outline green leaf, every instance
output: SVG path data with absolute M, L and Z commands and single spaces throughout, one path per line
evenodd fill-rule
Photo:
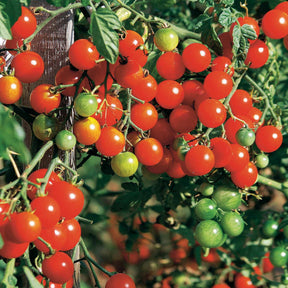
M 90 1 L 88 0 L 81 0 L 81 2 L 83 5 L 88 6 L 90 3 Z
M 242 27 L 241 25 L 241 31 L 243 36 L 249 39 L 253 40 L 257 39 L 257 35 L 255 31 L 250 25 L 246 24 L 245 23 Z
M 101 222 L 106 220 L 110 218 L 107 215 L 94 213 L 87 213 L 89 214 L 85 215 L 85 218 L 89 220 L 93 221 L 93 224 Z
M 69 5 L 71 3 L 77 2 L 74 0 L 46 0 L 49 4 L 54 5 L 56 7 L 65 7 Z
M 188 227 L 184 225 L 180 225 L 179 229 L 176 230 L 172 229 L 173 230 L 177 233 L 179 234 L 189 241 L 189 245 L 192 246 L 195 244 L 195 241 L 193 233 L 191 230 L 191 228 L 188 228 Z
M 118 34 L 114 29 L 121 29 L 121 23 L 115 13 L 108 9 L 104 8 L 92 13 L 91 16 L 90 31 L 93 38 L 93 42 L 97 49 L 100 54 L 110 63 L 115 63 L 119 54 L 119 38 Z
M 0 127 L 1 131 L 0 136 L 0 156 L 8 160 L 9 156 L 6 149 L 8 149 L 19 154 L 20 161 L 25 163 L 29 162 L 31 156 L 28 149 L 24 143 L 25 137 L 25 133 L 23 129 L 19 123 L 10 114 L 4 107 L 1 103 L 0 106 Z
M 131 192 L 133 191 L 126 193 L 124 193 L 122 194 L 117 197 L 113 203 L 111 209 L 112 212 L 117 212 L 130 211 L 131 209 L 135 209 L 135 207 L 137 207 L 141 200 L 139 196 L 140 196 L 138 191 L 136 192 Z
M 222 45 L 220 40 L 218 37 L 214 27 L 210 21 L 206 21 L 202 28 L 201 39 L 201 41 L 213 50 L 219 55 L 221 55 L 222 51 Z
M 43 288 L 43 287 L 35 277 L 32 272 L 27 266 L 23 266 L 23 270 L 29 282 L 31 288 Z
M 230 8 L 224 8 L 222 12 L 219 17 L 219 22 L 222 26 L 226 27 L 230 27 L 232 23 L 234 23 L 236 21 L 236 17 L 232 14 L 232 12 Z
M 20 3 L 25 6 L 29 6 L 31 1 L 32 0 L 20 0 Z
M 125 182 L 121 184 L 121 187 L 126 190 L 129 191 L 136 192 L 134 191 L 139 191 L 139 187 L 136 183 L 130 182 Z
M 233 31 L 232 35 L 233 37 L 233 46 L 236 51 L 240 48 L 240 39 L 242 35 L 241 32 L 241 27 L 239 25 L 235 25 Z
M 234 0 L 222 0 L 221 4 L 228 6 L 232 6 L 234 4 Z
M 17 284 L 17 278 L 13 275 L 9 275 L 8 278 L 8 285 L 12 285 L 10 286 L 15 287 Z

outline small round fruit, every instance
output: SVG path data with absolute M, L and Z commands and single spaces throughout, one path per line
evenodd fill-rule
M 56 135 L 55 140 L 57 146 L 60 150 L 64 150 L 65 151 L 70 150 L 75 146 L 77 141 L 75 135 L 70 131 L 66 130 L 62 130 Z
M 119 273 L 112 275 L 107 282 L 105 286 L 105 288 L 136 288 L 135 284 L 131 277 L 126 274 L 122 273 Z
M 255 159 L 255 164 L 258 168 L 263 169 L 261 168 L 266 168 L 268 166 L 269 162 L 269 157 L 267 155 L 263 154 L 260 154 L 256 156 Z
M 272 249 L 270 253 L 269 258 L 273 266 L 274 265 L 276 267 L 282 267 L 287 265 L 288 259 L 288 254 L 287 250 L 283 247 L 276 247 Z
M 267 219 L 269 220 L 265 221 L 262 227 L 262 234 L 264 238 L 268 238 L 275 237 L 278 233 L 278 229 L 279 225 L 278 221 L 277 221 L 273 219 Z
M 131 176 L 137 171 L 138 167 L 138 160 L 136 156 L 131 152 L 123 152 L 113 157 L 111 161 L 111 167 L 115 174 L 121 177 L 129 177 Z
M 49 117 L 44 114 L 39 114 L 34 120 L 32 126 L 33 132 L 35 136 L 39 139 L 43 141 L 48 141 L 54 138 L 57 133 L 58 129 L 58 127 L 57 122 L 55 118 Z
M 250 146 L 254 143 L 255 139 L 255 134 L 253 130 L 249 128 L 240 128 L 236 133 L 236 135 L 235 136 L 238 143 L 239 144 L 242 146 Z
M 206 182 L 205 182 L 201 183 L 201 184 L 197 190 L 198 191 L 204 196 L 211 196 L 213 194 L 214 190 L 214 185 Z
M 225 211 L 229 211 L 233 209 L 237 209 L 240 206 L 241 202 L 241 194 L 239 193 L 237 189 L 227 186 L 218 186 L 215 190 L 212 197 L 216 201 L 218 208 L 220 208 Z
M 214 248 L 218 247 L 221 243 L 224 236 L 223 231 L 221 227 L 216 221 L 212 220 L 204 220 L 199 223 L 196 227 L 195 234 L 196 239 L 202 247 L 210 248 Z
M 23 89 L 22 84 L 19 80 L 19 79 L 14 76 L 5 76 L 1 78 L 0 79 L 0 102 L 3 104 L 13 104 L 17 102 L 20 98 L 22 94 Z
M 244 222 L 242 218 L 238 213 L 234 212 L 226 212 L 223 216 L 221 220 L 220 224 L 223 230 L 228 236 L 233 237 L 239 236 L 243 231 L 244 229 Z
M 76 98 L 74 102 L 74 107 L 77 114 L 83 117 L 88 117 L 93 115 L 97 110 L 98 106 L 98 102 L 96 97 L 97 96 L 90 93 L 82 92 L 84 93 L 80 93 Z
M 208 198 L 202 198 L 197 204 L 195 208 L 195 213 L 197 217 L 203 220 L 208 220 L 213 219 L 216 215 L 217 211 L 217 207 L 216 202 Z
M 154 42 L 157 48 L 162 51 L 170 51 L 174 50 L 177 46 L 179 41 L 179 38 L 176 32 L 171 28 L 164 28 L 157 30 L 155 34 L 154 35 Z

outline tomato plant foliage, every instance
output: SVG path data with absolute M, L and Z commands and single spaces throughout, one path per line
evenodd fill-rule
M 96 287 L 100 288 L 127 287 L 282 287 L 287 284 L 288 214 L 288 137 L 288 93 L 288 1 L 254 1 L 170 0 L 123 0 L 100 1 L 90 0 L 47 0 L 42 8 L 27 0 L 2 0 L 0 4 L 0 177 L 0 287 L 73 287 Z M 45 38 L 34 37 L 45 27 L 52 27 L 52 19 L 73 10 L 75 41 L 67 50 L 57 51 L 68 61 L 56 63 L 55 83 L 45 83 L 44 78 L 51 70 L 48 63 L 36 49 L 40 46 L 45 47 Z M 278 274 L 272 274 L 275 266 Z

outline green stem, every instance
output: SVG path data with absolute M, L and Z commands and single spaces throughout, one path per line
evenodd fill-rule
M 38 25 L 34 33 L 23 41 L 24 44 L 26 44 L 32 41 L 37 34 L 52 20 L 59 15 L 68 11 L 72 9 L 78 9 L 86 6 L 81 3 L 74 3 L 72 4 L 67 6 L 53 11 L 45 9 L 46 8 L 40 7 L 39 7 L 34 10 L 39 11 L 44 11 L 49 13 L 51 15 Z
M 9 284 L 9 279 L 12 275 L 13 277 L 15 266 L 15 258 L 12 258 L 7 262 L 5 271 L 4 276 L 1 282 L 0 283 L 1 284 L 0 287 L 7 288 L 12 288 L 15 286 Z
M 257 182 L 268 186 L 274 188 L 278 190 L 282 190 L 284 187 L 283 188 L 283 183 L 278 182 L 274 180 L 268 178 L 258 174 Z
M 273 108 L 270 103 L 269 100 L 268 96 L 262 88 L 248 75 L 245 75 L 245 80 L 246 80 L 259 91 L 264 98 L 266 107 L 265 109 L 267 109 L 266 111 L 269 109 L 272 116 L 277 122 L 278 120 L 278 119 L 276 115 L 273 110 Z M 262 123 L 263 123 L 266 112 L 262 114 L 262 116 L 259 122 Z

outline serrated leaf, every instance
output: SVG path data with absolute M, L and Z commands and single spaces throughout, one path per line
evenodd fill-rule
M 23 266 L 23 270 L 29 282 L 31 288 L 43 288 L 43 287 L 35 277 L 32 272 L 27 266 Z
M 124 193 L 118 196 L 113 203 L 111 209 L 112 212 L 116 212 L 127 211 L 136 207 L 140 202 L 139 196 L 139 192 L 127 192 L 129 193 Z
M 119 38 L 118 34 L 114 29 L 121 29 L 121 23 L 119 19 L 115 13 L 108 9 L 104 8 L 96 11 L 91 14 L 90 32 L 93 38 L 93 42 L 97 49 L 100 54 L 110 63 L 115 63 L 119 54 Z
M 228 6 L 232 6 L 234 4 L 234 0 L 222 0 L 221 4 Z
M 202 32 L 202 28 L 206 21 L 208 21 L 212 18 L 208 15 L 206 14 L 202 14 L 195 19 L 195 23 L 194 28 L 195 32 Z
M 246 24 L 245 23 L 242 27 L 241 25 L 241 31 L 242 35 L 248 39 L 254 40 L 257 39 L 257 35 L 255 31 L 250 25 Z
M 230 27 L 232 23 L 234 23 L 236 21 L 236 17 L 233 14 L 230 8 L 224 8 L 222 12 L 219 17 L 219 22 L 222 26 L 226 27 Z
M 240 40 L 242 35 L 241 32 L 241 27 L 239 25 L 235 25 L 233 31 L 232 35 L 233 37 L 233 48 L 237 51 L 240 47 Z
M 48 3 L 56 7 L 65 7 L 69 5 L 71 3 L 77 2 L 74 0 L 46 0 Z

